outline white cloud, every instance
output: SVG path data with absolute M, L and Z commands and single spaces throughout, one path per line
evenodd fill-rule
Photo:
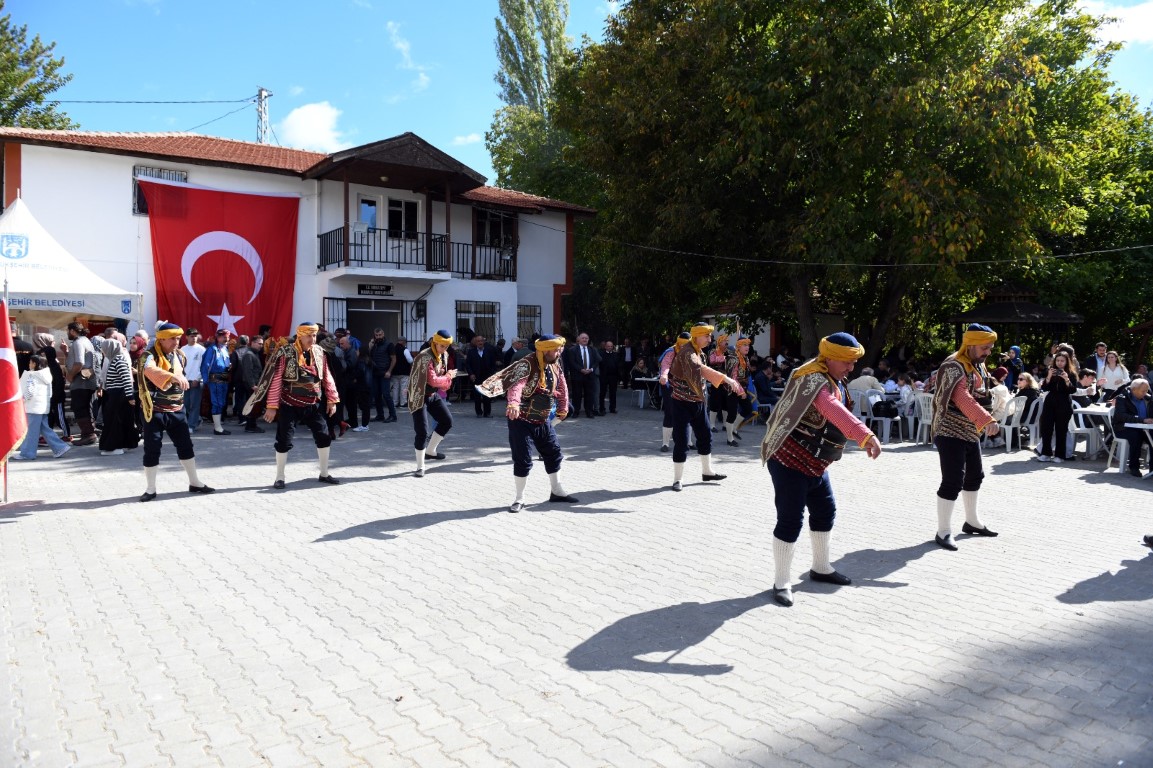
M 431 81 L 430 77 L 425 72 L 420 72 L 416 78 L 411 83 L 412 90 L 415 92 L 419 92 L 427 89 Z
M 292 86 L 289 91 L 289 95 L 294 97 L 302 94 L 305 89 L 301 86 Z
M 400 24 L 389 20 L 386 26 L 393 48 L 400 54 L 401 60 L 396 68 L 416 72 L 415 78 L 410 81 L 408 93 L 395 94 L 387 99 L 387 103 L 394 104 L 404 100 L 409 94 L 422 92 L 430 86 L 431 78 L 427 73 L 428 67 L 415 63 L 412 57 L 410 42 L 400 34 Z
M 353 5 L 364 9 L 371 10 L 374 8 L 367 0 L 352 0 Z
M 285 146 L 321 152 L 333 152 L 347 148 L 352 145 L 342 139 L 343 134 L 337 127 L 338 119 L 342 113 L 326 101 L 304 105 L 293 110 L 276 127 L 276 133 Z
M 461 146 L 479 143 L 483 137 L 478 133 L 474 132 L 466 135 L 454 137 L 451 142 L 453 146 Z
M 1147 45 L 1153 45 L 1153 0 L 1148 0 L 1132 5 L 1124 6 L 1105 0 L 1084 0 L 1081 7 L 1091 15 L 1116 17 L 1116 21 L 1105 25 L 1100 29 L 1100 34 L 1105 40 Z

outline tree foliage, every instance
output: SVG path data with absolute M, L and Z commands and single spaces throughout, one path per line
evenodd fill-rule
M 10 13 L 0 17 L 0 125 L 50 129 L 67 129 L 77 127 L 65 113 L 58 111 L 57 105 L 48 98 L 72 79 L 72 75 L 61 72 L 65 60 L 51 57 L 56 43 L 45 45 L 38 35 L 27 41 L 27 26 L 12 26 Z M 4 2 L 0 0 L 0 12 Z
M 1129 224 L 1141 218 L 1133 144 L 1149 140 L 1148 119 L 1112 91 L 1105 70 L 1112 50 L 1096 41 L 1096 21 L 1063 1 L 989 0 L 978 3 L 942 3 L 936 0 L 785 0 L 776 4 L 727 0 L 633 0 L 609 23 L 604 44 L 584 44 L 575 66 L 559 86 L 555 121 L 580 139 L 572 159 L 598 176 L 606 193 L 599 226 L 612 239 L 669 249 L 657 257 L 624 247 L 602 251 L 606 300 L 634 317 L 681 314 L 738 297 L 743 316 L 795 315 L 804 353 L 816 351 L 816 311 L 839 310 L 873 355 L 909 332 L 910 318 L 964 307 L 981 285 L 1010 272 L 1027 271 L 1058 242 L 1083 244 L 1106 233 L 1105 200 L 1122 201 L 1130 210 L 1116 217 Z M 1112 158 L 1115 172 L 1102 180 L 1094 169 Z
M 537 113 L 547 114 L 550 97 L 557 70 L 571 46 L 571 41 L 565 34 L 568 11 L 568 0 L 499 0 L 500 15 L 496 20 L 496 44 L 499 68 L 494 78 L 500 87 L 500 99 L 510 107 L 525 107 Z

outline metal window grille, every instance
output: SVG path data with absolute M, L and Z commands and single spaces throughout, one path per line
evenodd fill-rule
M 188 172 L 184 171 L 144 166 L 134 166 L 132 183 L 133 215 L 148 215 L 147 201 L 137 181 L 138 178 L 150 178 L 187 183 L 188 179 Z
M 518 305 L 517 336 L 524 339 L 529 339 L 534 335 L 542 333 L 542 307 L 539 305 Z
M 466 301 L 457 300 L 456 305 L 456 331 L 458 339 L 467 344 L 471 336 L 479 334 L 489 339 L 495 339 L 503 336 L 500 325 L 500 302 Z

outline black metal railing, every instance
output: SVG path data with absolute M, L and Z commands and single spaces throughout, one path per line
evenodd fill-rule
M 448 235 L 357 227 L 350 227 L 347 266 L 401 269 L 435 272 L 450 272 L 455 277 L 466 279 L 516 280 L 516 246 L 500 247 L 448 241 Z M 319 235 L 320 248 L 318 269 L 322 271 L 346 266 L 344 243 L 345 228 L 342 227 Z

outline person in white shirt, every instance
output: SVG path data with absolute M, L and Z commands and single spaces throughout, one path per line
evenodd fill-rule
M 1098 385 L 1104 392 L 1105 400 L 1111 400 L 1115 398 L 1118 391 L 1130 382 L 1130 374 L 1122 362 L 1119 353 L 1110 350 L 1106 355 L 1104 367 L 1098 374 Z
M 190 431 L 196 431 L 201 422 L 201 404 L 203 393 L 201 366 L 206 349 L 199 343 L 200 335 L 195 328 L 189 328 L 186 333 L 187 344 L 180 348 L 187 361 L 185 372 L 189 387 L 184 396 L 184 403 L 185 415 Z

